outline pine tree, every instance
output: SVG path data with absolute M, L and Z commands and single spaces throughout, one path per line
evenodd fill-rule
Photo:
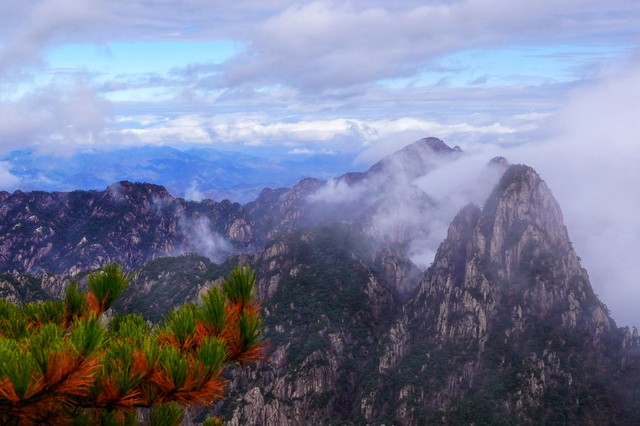
M 177 425 L 182 421 L 185 408 L 195 405 L 210 406 L 223 397 L 225 382 L 221 375 L 228 367 L 261 359 L 265 342 L 259 339 L 262 333 L 260 307 L 255 295 L 255 273 L 247 267 L 239 267 L 232 271 L 221 287 L 213 286 L 203 295 L 199 304 L 189 303 L 172 311 L 160 325 L 150 325 L 138 314 L 108 316 L 103 315 L 120 296 L 133 276 L 114 263 L 89 276 L 86 292 L 74 283 L 68 286 L 63 300 L 17 305 L 0 299 L 0 425 L 60 424 L 131 425 L 138 423 L 136 408 L 149 408 L 147 423 L 153 425 Z

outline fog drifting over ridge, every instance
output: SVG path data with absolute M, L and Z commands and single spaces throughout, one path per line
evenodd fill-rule
M 446 237 L 451 220 L 466 204 L 473 203 L 482 206 L 506 168 L 506 163 L 499 161 L 491 161 L 486 152 L 479 154 L 464 154 L 458 147 L 450 148 L 439 139 L 430 137 L 421 139 L 384 158 L 363 173 L 352 173 L 327 181 L 305 198 L 309 205 L 308 214 L 318 223 L 349 222 L 373 239 L 376 250 L 393 248 L 408 256 L 420 269 L 426 270 L 433 261 L 439 246 Z
M 640 96 L 640 62 L 636 60 L 625 68 L 594 83 L 575 91 L 566 104 L 548 123 L 553 134 L 547 139 L 504 151 L 509 161 L 527 163 L 536 169 L 552 190 L 562 209 L 567 227 L 577 253 L 582 259 L 582 264 L 589 273 L 592 285 L 619 325 L 640 325 L 638 306 L 640 299 L 640 262 L 638 256 L 640 240 L 640 126 L 637 115 L 637 107 Z
M 547 183 L 561 207 L 571 240 L 584 268 L 588 271 L 594 290 L 610 310 L 618 325 L 640 325 L 640 315 L 637 306 L 640 301 L 640 263 L 636 257 L 640 244 L 640 146 L 640 124 L 637 117 L 637 107 L 640 96 L 640 56 L 637 51 L 635 56 L 625 63 L 613 64 L 598 77 L 574 88 L 554 114 L 537 116 L 538 124 L 534 130 L 522 133 L 524 143 L 514 144 L 491 142 L 491 138 L 472 138 L 460 143 L 465 153 L 465 160 L 479 168 L 494 156 L 503 156 L 512 164 L 521 163 L 533 167 Z M 442 185 L 431 190 L 431 197 L 436 194 L 446 197 L 450 188 L 462 187 L 466 175 L 472 171 L 453 163 L 424 178 L 441 181 Z M 380 158 L 416 139 L 417 133 L 410 132 L 383 139 L 366 147 L 359 158 L 363 161 Z M 450 145 L 458 143 L 457 135 L 436 135 Z M 428 263 L 431 252 L 424 250 L 421 264 Z M 448 225 L 455 212 L 449 217 L 443 217 L 443 225 Z M 468 201 L 483 205 L 484 201 L 470 197 Z M 441 226 L 434 235 L 443 232 Z
M 623 78 L 615 84 L 608 80 L 604 85 L 614 84 L 618 90 L 610 97 L 603 95 L 603 85 L 596 85 L 576 95 L 550 123 L 554 128 L 554 135 L 522 146 L 503 149 L 491 146 L 474 153 L 466 153 L 461 158 L 441 166 L 412 182 L 432 199 L 438 207 L 430 210 L 426 226 L 427 239 L 414 241 L 408 254 L 417 265 L 424 269 L 432 262 L 436 251 L 456 213 L 466 204 L 472 202 L 482 207 L 498 178 L 498 171 L 487 168 L 487 164 L 494 156 L 503 155 L 511 164 L 522 163 L 533 167 L 547 183 L 560 206 L 575 250 L 589 274 L 592 286 L 619 326 L 640 325 L 640 315 L 637 308 L 640 297 L 640 263 L 637 255 L 640 244 L 640 190 L 636 187 L 640 181 L 640 131 L 634 121 L 634 110 L 625 100 L 640 99 L 640 76 L 636 90 L 627 87 Z M 351 196 L 344 187 L 340 187 L 339 195 L 343 200 Z M 606 121 L 610 120 L 616 123 L 616 128 L 609 133 Z M 411 213 L 410 203 L 398 208 Z M 629 84 L 636 80 L 627 74 Z

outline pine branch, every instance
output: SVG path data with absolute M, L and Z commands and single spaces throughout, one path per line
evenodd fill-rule
M 203 296 L 201 305 L 187 304 L 173 311 L 159 328 L 152 329 L 140 315 L 115 315 L 109 326 L 101 316 L 122 293 L 133 276 L 114 263 L 91 275 L 88 281 L 89 291 L 85 292 L 75 283 L 68 286 L 63 300 L 19 306 L 0 300 L 0 424 L 134 424 L 133 409 L 141 407 L 151 408 L 152 424 L 179 424 L 185 407 L 197 404 L 211 406 L 224 396 L 225 381 L 221 376 L 222 372 L 233 365 L 263 359 L 262 323 L 259 304 L 255 298 L 255 273 L 247 267 L 235 268 L 221 288 L 213 287 Z

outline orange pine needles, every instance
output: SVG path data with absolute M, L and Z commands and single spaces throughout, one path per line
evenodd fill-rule
M 130 420 L 136 407 L 151 407 L 153 419 L 162 419 L 163 424 L 179 424 L 182 413 L 175 404 L 183 408 L 193 405 L 211 406 L 223 397 L 226 382 L 221 376 L 222 372 L 233 365 L 263 359 L 264 341 L 260 340 L 262 330 L 259 304 L 254 297 L 255 274 L 247 266 L 234 270 L 222 289 L 214 287 L 204 296 L 201 305 L 188 304 L 173 312 L 162 325 L 150 326 L 140 315 L 116 316 L 108 321 L 101 317 L 121 293 L 131 278 L 116 263 L 89 277 L 89 292 L 82 292 L 76 284 L 69 286 L 64 300 L 58 304 L 15 306 L 0 300 L 0 424 L 66 424 L 77 416 L 92 424 L 111 424 Z
M 16 405 L 20 400 L 20 398 L 16 392 L 12 382 L 9 378 L 4 378 L 0 383 L 0 398 L 7 401 L 12 404 Z M 6 404 L 2 405 L 7 405 L 11 406 L 12 405 Z
M 104 308 L 104 300 L 100 301 L 97 298 L 93 293 L 88 293 L 86 297 L 87 305 L 89 314 L 90 313 L 99 314 L 107 310 L 105 309 Z
M 232 304 L 227 307 L 227 316 L 230 320 L 227 327 L 222 331 L 221 335 L 224 341 L 227 342 L 227 348 L 229 359 L 241 363 L 248 363 L 260 360 L 264 360 L 264 351 L 266 346 L 266 342 L 258 340 L 258 337 L 261 332 L 259 311 L 261 306 L 256 302 L 246 304 L 240 301 Z

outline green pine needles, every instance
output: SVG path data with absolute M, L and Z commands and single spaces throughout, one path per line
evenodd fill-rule
M 113 304 L 120 296 L 127 286 L 132 277 L 132 274 L 125 274 L 123 269 L 116 263 L 111 263 L 104 266 L 102 271 L 90 275 L 88 279 L 89 299 L 90 308 L 99 310 L 103 312 L 110 308 Z
M 223 290 L 227 298 L 233 303 L 247 304 L 248 305 L 254 296 L 255 288 L 253 284 L 255 281 L 255 272 L 250 270 L 248 266 L 235 268 L 223 283 Z
M 19 305 L 0 299 L 0 424 L 15 425 L 56 424 L 135 425 L 141 422 L 152 425 L 179 425 L 186 407 L 196 405 L 212 406 L 223 396 L 225 381 L 220 374 L 233 365 L 260 360 L 266 343 L 261 340 L 262 326 L 259 304 L 255 296 L 255 273 L 249 267 L 237 267 L 227 278 L 221 288 L 213 286 L 201 297 L 201 303 L 189 303 L 171 312 L 162 324 L 150 325 L 139 314 L 103 316 L 122 293 L 133 276 L 114 262 L 88 277 L 88 290 L 84 291 L 74 283 L 67 287 L 63 300 Z M 136 408 L 150 408 L 147 415 L 141 415 Z M 208 419 L 205 424 L 221 424 L 219 419 Z

